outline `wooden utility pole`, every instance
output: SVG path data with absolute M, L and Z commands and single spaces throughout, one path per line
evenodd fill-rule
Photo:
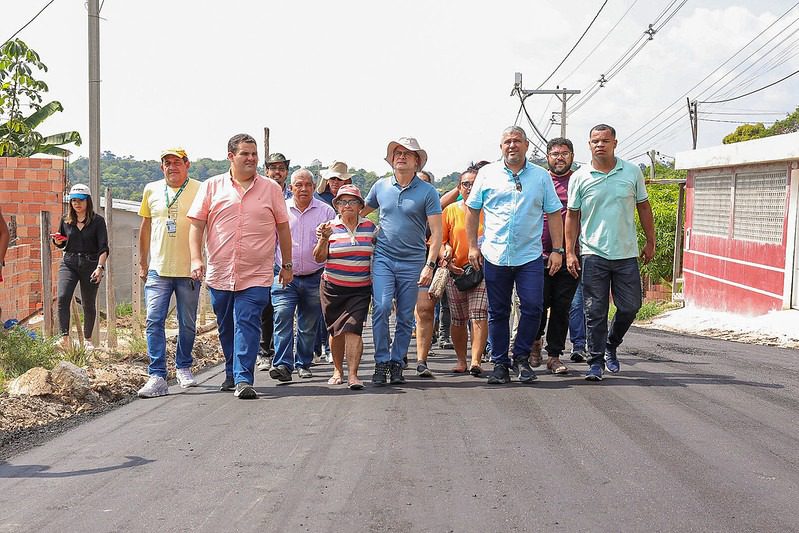
M 141 296 L 142 280 L 139 276 L 139 256 L 140 252 L 139 245 L 139 228 L 133 229 L 132 246 L 132 298 L 133 320 L 133 329 L 138 335 L 142 335 L 141 304 Z
M 568 90 L 565 88 L 560 88 L 552 90 L 526 90 L 522 88 L 522 74 L 518 72 L 515 75 L 515 82 L 511 95 L 517 93 L 521 95 L 524 101 L 528 96 L 535 94 L 554 95 L 561 101 L 561 118 L 560 123 L 561 129 L 560 136 L 566 139 L 567 109 L 567 102 L 573 95 L 580 94 L 581 90 Z
M 51 268 L 52 264 L 50 242 L 50 215 L 49 211 L 40 211 L 40 250 L 41 264 L 43 313 L 44 323 L 43 327 L 45 336 L 49 337 L 53 335 L 53 318 L 52 273 Z
M 270 152 L 270 130 L 268 127 L 264 127 L 264 148 L 265 152 L 264 161 L 264 167 L 266 167 L 266 163 L 268 160 Z
M 116 315 L 116 307 L 114 290 L 112 257 L 108 254 L 105 266 L 105 275 L 107 326 L 107 334 L 106 339 L 108 348 L 112 349 L 117 347 Z M 113 202 L 111 188 L 106 188 L 105 197 L 105 216 L 107 228 L 109 249 L 114 250 L 113 235 Z
M 87 0 L 88 12 L 89 94 L 89 168 L 90 190 L 95 194 L 95 198 L 100 198 L 100 74 L 99 41 L 99 0 Z

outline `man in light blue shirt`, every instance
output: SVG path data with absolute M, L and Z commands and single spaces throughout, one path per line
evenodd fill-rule
M 373 302 L 372 319 L 375 350 L 375 370 L 372 380 L 375 385 L 385 385 L 388 377 L 392 385 L 405 383 L 402 373 L 403 363 L 410 343 L 415 307 L 419 317 L 416 335 L 424 335 L 428 347 L 432 334 L 434 303 L 427 291 L 432 279 L 442 241 L 441 208 L 438 193 L 433 186 L 423 181 L 415 174 L 425 166 L 427 154 L 414 138 L 404 137 L 388 143 L 386 160 L 394 170 L 392 175 L 378 180 L 372 187 L 365 200 L 363 216 L 379 208 L 379 226 L 372 267 Z M 389 321 L 394 301 L 396 301 L 396 323 L 393 342 L 389 344 Z M 425 241 L 427 225 L 430 229 L 430 249 L 426 250 Z
M 484 268 L 489 310 L 489 338 L 494 369 L 487 382 L 493 384 L 509 383 L 511 366 L 517 374 L 519 381 L 529 383 L 537 378 L 528 361 L 539 324 L 543 306 L 544 265 L 542 239 L 544 213 L 559 213 L 562 207 L 549 174 L 546 170 L 525 160 L 529 145 L 525 131 L 516 125 L 503 130 L 500 146 L 503 160 L 485 166 L 479 172 L 466 204 L 469 209 L 466 217 L 470 264 L 475 268 Z M 562 264 L 563 228 L 561 216 L 550 217 L 549 231 L 554 248 L 545 266 L 552 275 L 559 270 Z M 513 361 L 509 356 L 510 331 L 509 322 L 511 300 L 514 284 L 520 300 L 520 326 L 513 347 Z M 480 210 L 484 212 L 484 240 L 478 249 L 477 234 Z
M 653 217 L 642 173 L 638 166 L 614 156 L 617 142 L 615 129 L 605 124 L 599 124 L 590 130 L 589 148 L 592 154 L 591 163 L 582 167 L 573 174 L 569 188 L 566 224 L 567 269 L 575 276 L 582 267 L 582 277 L 589 369 L 584 379 L 591 381 L 602 381 L 603 363 L 608 372 L 617 373 L 620 369 L 616 351 L 642 304 L 641 278 L 637 259 L 639 254 L 635 215 L 636 210 L 646 237 L 646 243 L 640 255 L 645 265 L 653 259 L 655 251 L 655 234 Z M 608 333 L 608 310 L 611 291 L 617 310 Z M 575 245 L 579 234 L 583 265 L 575 253 Z

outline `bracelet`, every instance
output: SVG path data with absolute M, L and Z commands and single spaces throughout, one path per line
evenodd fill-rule
M 98 264 L 97 268 L 99 268 L 103 270 L 105 270 L 105 266 L 100 264 Z

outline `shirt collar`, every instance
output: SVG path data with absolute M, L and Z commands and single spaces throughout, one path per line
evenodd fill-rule
M 419 176 L 415 174 L 414 175 L 414 176 L 407 186 L 406 187 L 402 187 L 398 182 L 395 174 L 393 172 L 392 174 L 392 184 L 401 188 L 407 188 L 414 187 L 417 183 L 421 181 L 421 179 L 417 177 Z

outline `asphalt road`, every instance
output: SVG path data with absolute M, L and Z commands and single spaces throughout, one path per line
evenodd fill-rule
M 37 448 L 0 462 L 0 531 L 311 531 L 483 531 L 799 531 L 799 352 L 633 328 L 619 352 L 623 372 L 596 385 L 582 381 L 583 364 L 570 378 L 541 374 L 534 385 L 487 386 L 484 379 L 450 374 L 451 351 L 430 360 L 437 377 L 429 381 L 411 376 L 406 385 L 353 392 L 325 384 L 332 370 L 326 365 L 315 367 L 315 379 L 277 386 L 262 372 L 256 377 L 260 399 L 246 402 L 216 391 L 223 378 L 220 368 L 204 373 L 199 387 L 162 398 L 136 401 L 78 427 Z

